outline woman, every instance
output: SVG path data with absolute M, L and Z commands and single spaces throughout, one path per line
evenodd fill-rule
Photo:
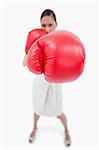
M 62 93 L 61 84 L 49 83 L 49 82 L 45 80 L 43 75 L 37 75 L 34 80 L 33 89 L 33 98 L 34 116 L 34 125 L 31 133 L 29 137 L 29 142 L 32 143 L 33 143 L 37 130 L 37 123 L 41 115 L 52 116 L 56 116 L 61 122 L 64 128 L 64 132 L 65 138 L 64 137 L 65 144 L 66 146 L 70 146 L 71 142 L 67 125 L 67 120 L 65 115 L 62 111 Z M 48 9 L 46 9 L 41 15 L 40 20 L 42 30 L 43 29 L 47 31 L 47 33 L 49 33 L 55 30 L 57 26 L 56 16 L 54 12 L 52 10 Z

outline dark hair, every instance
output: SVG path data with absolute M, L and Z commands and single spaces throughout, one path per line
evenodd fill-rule
M 43 11 L 41 15 L 40 20 L 45 16 L 50 16 L 55 20 L 53 21 L 58 22 L 56 20 L 56 16 L 54 12 L 52 10 L 48 9 L 47 9 Z

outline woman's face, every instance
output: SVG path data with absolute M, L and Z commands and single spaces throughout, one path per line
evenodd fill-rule
M 44 16 L 41 20 L 41 25 L 42 29 L 43 29 L 48 33 L 49 33 L 55 30 L 55 29 L 57 25 L 57 24 L 53 18 L 51 17 L 53 16 Z

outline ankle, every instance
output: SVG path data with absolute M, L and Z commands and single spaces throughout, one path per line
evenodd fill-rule
M 37 127 L 34 127 L 33 130 L 37 130 Z
M 65 133 L 69 133 L 68 129 L 66 127 L 64 130 Z

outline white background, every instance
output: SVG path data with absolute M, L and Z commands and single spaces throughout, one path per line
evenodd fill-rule
M 86 52 L 86 57 L 85 68 L 83 73 L 79 79 L 74 82 L 70 83 L 62 83 L 63 91 L 63 108 L 68 120 L 68 124 L 72 140 L 72 144 L 71 148 L 91 148 L 95 149 L 97 146 L 97 81 L 97 3 L 77 3 L 56 2 L 28 3 L 22 2 L 20 3 L 6 3 L 0 5 L 0 10 L 2 22 L 1 25 L 1 30 L 3 38 L 1 38 L 1 43 L 3 43 L 0 50 L 1 80 L 3 88 L 1 86 L 1 98 L 0 105 L 1 117 L 0 132 L 1 130 L 0 139 L 0 143 L 1 147 L 18 147 L 31 148 L 35 147 L 40 148 L 64 148 L 64 144 L 63 141 L 64 137 L 63 132 L 63 128 L 60 122 L 57 118 L 53 117 L 46 117 L 42 116 L 38 123 L 38 132 L 36 140 L 34 144 L 30 145 L 28 142 L 28 137 L 32 129 L 33 123 L 33 117 L 32 96 L 33 88 L 32 90 L 33 79 L 35 75 L 29 72 L 27 68 L 22 66 L 23 58 L 25 54 L 24 50 L 26 41 L 27 35 L 30 30 L 34 28 L 40 27 L 39 19 L 41 14 L 44 9 L 49 8 L 56 12 L 57 19 L 58 25 L 57 29 L 61 29 L 68 30 L 76 34 L 81 40 L 84 44 Z

